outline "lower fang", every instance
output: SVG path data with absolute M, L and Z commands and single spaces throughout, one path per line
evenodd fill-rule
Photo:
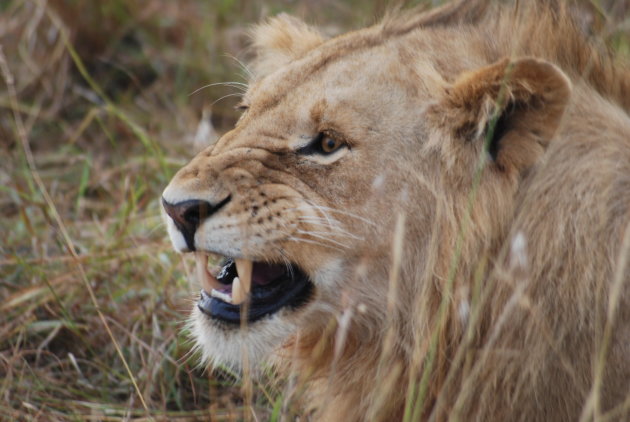
M 212 298 L 213 297 L 221 300 L 227 303 L 232 303 L 232 298 L 230 294 L 224 293 L 213 288 L 210 294 Z

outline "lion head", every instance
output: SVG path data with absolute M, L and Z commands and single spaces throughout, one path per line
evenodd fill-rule
M 513 397 L 529 400 L 550 386 L 531 371 L 554 367 L 528 361 L 556 347 L 565 352 L 565 343 L 544 346 L 545 340 L 532 340 L 528 346 L 498 325 L 516 291 L 528 299 L 543 298 L 541 311 L 567 305 L 567 321 L 555 317 L 548 321 L 553 332 L 565 336 L 577 324 L 593 322 L 598 314 L 585 311 L 594 299 L 573 280 L 574 306 L 541 287 L 553 281 L 562 292 L 565 278 L 581 276 L 576 269 L 549 267 L 548 255 L 570 247 L 584 237 L 600 243 L 608 231 L 602 227 L 559 236 L 550 225 L 568 215 L 549 207 L 561 195 L 577 214 L 584 208 L 550 180 L 566 167 L 563 182 L 575 192 L 592 192 L 599 184 L 586 185 L 565 160 L 587 161 L 566 138 L 585 138 L 586 116 L 608 116 L 596 124 L 628 135 L 630 125 L 622 113 L 621 79 L 606 74 L 607 64 L 599 62 L 589 77 L 580 76 L 583 56 L 566 59 L 557 52 L 565 48 L 591 52 L 571 24 L 557 25 L 560 10 L 533 7 L 518 15 L 464 1 L 432 12 L 390 18 L 375 26 L 330 39 L 295 18 L 281 15 L 258 27 L 253 34 L 257 57 L 252 66 L 253 77 L 240 106 L 244 111 L 236 127 L 178 171 L 162 195 L 169 235 L 177 251 L 195 253 L 201 293 L 192 315 L 193 334 L 208 363 L 240 368 L 243 362 L 273 361 L 309 373 L 312 396 L 329 404 L 320 414 L 321 419 L 374 420 L 403 414 L 407 385 L 429 385 L 417 414 L 473 408 L 478 418 L 506 416 L 506 409 L 517 409 Z M 517 358 L 496 357 L 496 370 L 507 374 L 515 364 L 528 365 L 513 385 L 487 367 L 471 372 L 479 384 L 491 378 L 495 388 L 477 400 L 457 402 L 465 378 L 463 361 L 455 365 L 462 344 L 476 351 L 486 342 L 516 350 Z M 610 258 L 621 246 L 619 235 L 608 252 L 594 258 L 590 268 L 601 272 L 592 285 L 606 286 L 614 271 Z M 506 317 L 524 337 L 540 326 L 520 308 Z M 611 135 L 605 143 L 618 166 L 622 141 Z M 524 36 L 531 30 L 540 41 L 556 30 L 557 44 L 540 45 Z M 494 291 L 478 304 L 482 314 L 472 316 L 479 286 Z M 623 227 L 628 217 L 606 211 L 600 218 Z M 521 414 L 524 420 L 538 417 L 531 402 Z M 562 405 L 552 412 L 544 406 L 547 415 L 574 415 Z M 608 202 L 614 195 L 602 191 L 592 201 Z M 208 256 L 221 259 L 219 268 L 208 268 Z M 582 400 L 587 392 L 580 389 L 566 401 Z M 573 349 L 585 356 L 593 351 L 590 345 Z M 471 324 L 475 325 L 470 342 L 463 341 Z M 383 388 L 374 388 L 374 377 L 380 378 Z M 588 83 L 608 76 L 610 83 Z M 488 404 L 491 391 L 499 404 Z M 601 178 L 614 183 L 613 174 Z M 627 191 L 620 201 L 629 203 Z M 495 358 L 489 351 L 484 362 Z M 495 390 L 506 387 L 503 397 Z

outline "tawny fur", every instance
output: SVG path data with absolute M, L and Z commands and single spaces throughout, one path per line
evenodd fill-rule
M 170 201 L 198 198 L 213 202 L 231 193 L 233 199 L 223 212 L 201 225 L 195 238 L 199 248 L 225 254 L 236 253 L 255 260 L 289 261 L 299 265 L 313 278 L 317 292 L 312 302 L 299 311 L 287 312 L 237 333 L 224 330 L 198 312 L 192 324 L 207 361 L 239 366 L 235 351 L 243 348 L 249 361 L 270 360 L 307 390 L 300 401 L 315 421 L 401 420 L 405 414 L 419 420 L 514 421 L 549 421 L 630 419 L 630 160 L 630 70 L 582 36 L 565 5 L 543 0 L 499 6 L 489 2 L 463 1 L 424 13 L 393 14 L 378 25 L 328 40 L 294 18 L 280 17 L 254 30 L 258 60 L 251 66 L 255 76 L 243 101 L 249 108 L 235 129 L 180 170 L 163 195 Z M 351 147 L 336 158 L 301 158 L 293 152 L 303 137 L 328 129 Z M 489 154 L 485 148 L 493 132 L 496 137 Z

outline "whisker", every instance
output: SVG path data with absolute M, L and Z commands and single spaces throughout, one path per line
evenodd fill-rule
M 326 210 L 331 212 L 336 213 L 357 219 L 367 224 L 369 224 L 373 226 L 378 226 L 374 222 L 359 215 L 345 211 L 337 209 L 335 209 L 327 207 L 322 207 L 322 209 L 326 209 Z
M 336 226 L 331 226 L 326 222 L 318 221 L 314 221 L 304 220 L 299 218 L 297 220 L 304 224 L 301 225 L 306 226 L 312 226 L 318 230 L 327 230 L 326 232 L 329 234 L 335 234 L 350 237 L 352 236 L 349 233 L 345 232 L 340 228 Z
M 330 223 L 332 224 L 332 221 L 335 221 L 326 211 L 319 206 L 313 204 L 309 204 L 310 207 L 315 209 L 317 211 L 322 214 L 325 219 Z
M 184 365 L 194 354 L 198 352 L 199 347 L 195 344 L 185 353 L 178 359 L 177 358 L 177 363 L 180 365 Z
M 361 221 L 371 225 L 376 226 L 375 223 L 363 217 L 356 214 L 341 210 L 333 208 L 315 204 L 308 200 L 305 200 L 310 206 L 321 211 L 325 215 L 325 211 L 330 211 L 328 212 L 336 213 L 357 219 Z
M 332 226 L 338 225 L 339 223 L 338 221 L 333 218 L 330 217 L 324 210 L 320 210 L 317 205 L 312 205 L 307 202 L 307 206 L 299 206 L 295 208 L 295 210 L 302 211 L 315 211 L 322 215 L 323 215 L 323 217 L 319 217 L 308 215 L 301 216 L 304 217 L 323 218 Z
M 314 215 L 310 214 L 300 215 L 300 217 L 318 219 L 324 220 L 334 224 L 340 224 L 339 221 L 331 217 L 325 212 L 321 212 L 321 215 Z M 315 207 L 309 204 L 305 204 L 287 209 L 287 211 L 319 211 Z
M 204 89 L 215 86 L 225 86 L 232 87 L 238 89 L 242 92 L 246 92 L 248 88 L 248 85 L 243 83 L 237 82 L 216 82 L 218 83 L 213 83 L 205 85 L 199 88 L 188 94 L 188 96 L 191 96 L 195 94 Z
M 331 239 L 322 235 L 323 234 L 317 234 L 321 232 L 318 232 L 304 231 L 299 229 L 298 228 L 297 233 L 317 238 L 322 240 L 339 246 L 345 249 L 349 249 L 349 246 L 337 241 Z M 330 233 L 326 233 L 324 234 L 328 234 Z
M 228 94 L 224 96 L 221 97 L 212 103 L 211 106 L 215 105 L 218 102 L 224 99 L 229 97 L 238 96 L 242 97 L 244 95 L 241 93 L 231 93 L 233 94 Z
M 294 236 L 291 236 L 287 238 L 290 240 L 298 243 L 302 243 L 311 244 L 319 246 L 336 250 L 340 252 L 344 250 L 343 249 L 338 247 L 309 239 L 306 239 Z
M 225 54 L 224 56 L 229 58 L 235 61 L 247 75 L 247 78 L 243 78 L 246 79 L 254 79 L 254 76 L 252 72 L 247 66 L 246 64 L 233 55 L 229 54 Z
M 334 236 L 347 238 L 357 240 L 363 240 L 363 238 L 355 235 L 349 232 L 347 232 L 339 228 L 333 227 L 328 226 L 327 224 L 319 223 L 308 222 L 308 224 L 321 228 L 327 228 L 332 229 L 327 231 L 308 231 L 311 233 L 315 233 L 325 235 L 323 234 Z
M 286 256 L 285 251 L 281 248 L 277 248 L 279 254 L 283 260 L 291 278 L 294 278 L 294 274 L 293 267 L 290 261 Z
M 311 216 L 305 215 L 301 215 L 297 217 L 301 221 L 317 223 L 331 227 L 338 228 L 340 227 L 340 223 L 336 220 L 332 220 L 320 217 Z
M 344 237 L 358 240 L 362 240 L 363 238 L 347 231 L 343 229 L 341 224 L 338 220 L 331 218 L 327 212 L 321 206 L 313 205 L 308 205 L 304 206 L 298 206 L 289 210 L 306 211 L 315 211 L 323 216 L 301 215 L 297 217 L 298 221 L 315 226 L 318 226 L 322 228 L 328 228 L 331 235 Z

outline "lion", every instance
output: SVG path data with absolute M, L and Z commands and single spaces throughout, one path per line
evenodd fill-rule
M 253 30 L 252 78 L 240 105 L 242 116 L 231 130 L 178 171 L 164 191 L 162 199 L 168 231 L 176 251 L 194 253 L 201 290 L 191 317 L 191 331 L 207 364 L 254 371 L 268 364 L 289 378 L 284 407 L 302 406 L 302 417 L 324 421 L 426 420 L 509 421 L 630 420 L 630 69 L 586 36 L 564 3 L 540 0 L 510 4 L 465 0 L 427 11 L 413 9 L 390 13 L 376 25 L 331 38 L 295 18 L 280 14 Z M 208 264 L 220 258 L 219 269 Z

